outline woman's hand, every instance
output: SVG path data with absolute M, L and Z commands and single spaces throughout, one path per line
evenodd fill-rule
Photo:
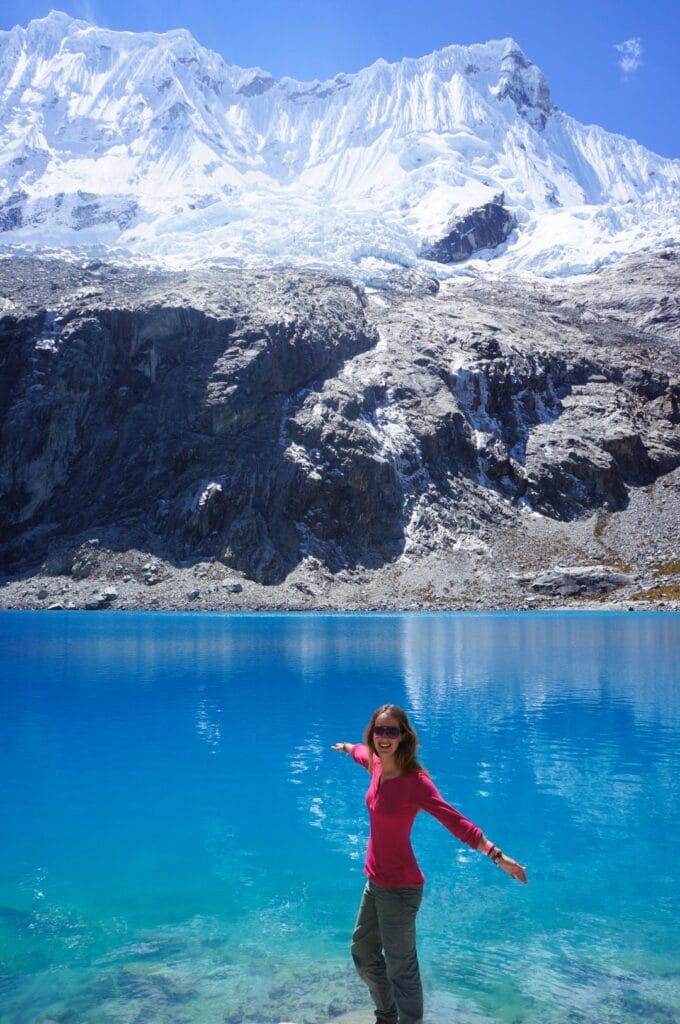
M 525 868 L 517 862 L 503 853 L 495 862 L 502 869 L 513 878 L 515 878 L 524 884 L 527 884 L 527 880 Z
M 331 749 L 338 752 L 347 753 L 351 753 L 352 744 L 346 742 L 342 743 L 336 743 L 332 745 Z

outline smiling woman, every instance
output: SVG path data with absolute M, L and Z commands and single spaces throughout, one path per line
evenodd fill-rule
M 349 754 L 370 773 L 371 781 L 366 797 L 371 826 L 364 870 L 367 878 L 352 938 L 352 955 L 357 971 L 367 985 L 375 1005 L 377 1024 L 421 1024 L 423 1016 L 423 998 L 417 954 L 415 920 L 421 901 L 425 879 L 413 853 L 409 836 L 418 810 L 425 810 L 439 821 L 454 835 L 473 849 L 483 852 L 512 877 L 526 884 L 525 869 L 488 840 L 480 829 L 444 800 L 416 757 L 418 739 L 405 711 L 397 705 L 385 704 L 375 710 L 366 728 L 363 744 L 336 743 L 332 749 Z

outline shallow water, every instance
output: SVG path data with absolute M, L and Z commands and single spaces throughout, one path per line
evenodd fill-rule
M 357 740 L 373 707 L 389 699 L 407 707 L 420 734 L 423 759 L 444 795 L 528 868 L 530 885 L 521 888 L 423 814 L 414 829 L 414 846 L 428 881 L 418 924 L 428 1023 L 675 1022 L 680 1016 L 678 823 L 680 703 L 680 616 L 659 614 L 255 615 L 12 613 L 0 613 L 0 1021 L 21 1024 L 41 1022 L 318 1022 L 348 1014 L 355 1021 L 372 1019 L 364 990 L 354 975 L 346 948 L 363 882 L 361 868 L 367 832 L 363 795 L 368 778 L 356 764 L 328 749 L 335 740 Z

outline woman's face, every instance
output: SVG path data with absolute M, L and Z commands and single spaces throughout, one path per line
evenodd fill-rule
M 388 713 L 383 713 L 377 717 L 374 724 L 373 731 L 373 742 L 377 753 L 380 758 L 385 757 L 394 756 L 403 736 L 400 723 L 397 718 Z M 376 729 L 380 730 L 384 729 L 397 730 L 395 736 L 381 735 Z

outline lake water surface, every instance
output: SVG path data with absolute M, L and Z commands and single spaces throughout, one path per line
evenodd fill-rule
M 428 880 L 419 920 L 419 949 L 426 994 L 426 1024 L 594 1024 L 670 1024 L 680 1019 L 680 800 L 680 616 L 671 614 L 248 615 L 3 612 L 0 623 L 0 1021 L 22 1024 L 309 1022 L 373 1019 L 365 990 L 354 976 L 347 947 L 361 890 L 367 823 L 363 800 L 368 776 L 349 759 L 329 750 L 335 740 L 358 740 L 373 708 L 387 700 L 406 706 L 420 735 L 423 760 L 445 797 L 485 830 L 491 839 L 528 866 L 529 885 L 522 888 L 423 814 L 416 821 L 413 846 Z

